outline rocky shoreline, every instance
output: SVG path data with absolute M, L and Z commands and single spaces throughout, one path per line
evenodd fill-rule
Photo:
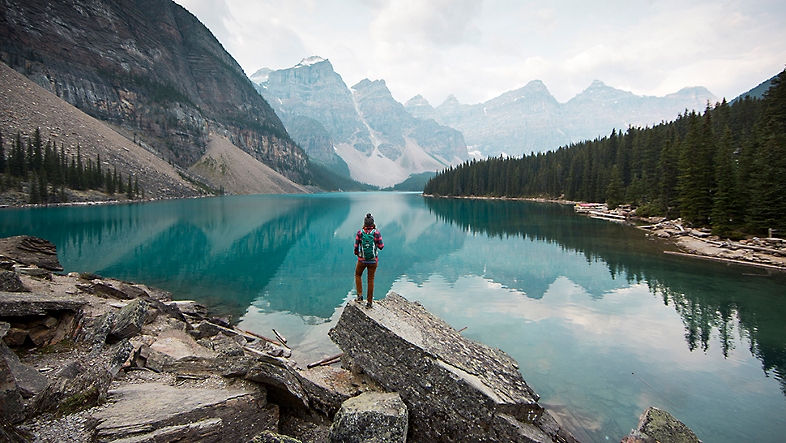
M 43 239 L 23 236 L 0 240 L 0 440 L 12 442 L 255 442 L 454 441 L 577 442 L 570 432 L 539 404 L 537 395 L 522 378 L 515 361 L 502 351 L 469 340 L 418 304 L 392 293 L 369 309 L 353 302 L 346 305 L 339 321 L 329 334 L 344 353 L 303 368 L 294 361 L 283 337 L 270 338 L 235 328 L 228 319 L 213 317 L 203 306 L 191 301 L 173 301 L 171 294 L 158 289 L 90 274 L 62 274 L 54 245 Z M 624 438 L 624 442 L 671 441 L 698 441 L 692 433 L 667 413 L 654 409 L 646 411 L 639 430 Z M 670 439 L 676 435 L 693 437 L 686 440 Z
M 778 238 L 754 238 L 735 241 L 712 235 L 709 229 L 696 229 L 688 227 L 684 227 L 680 219 L 674 220 L 655 219 L 653 224 L 637 226 L 641 229 L 648 231 L 648 236 L 673 242 L 681 252 L 664 251 L 668 254 L 681 255 L 721 262 L 756 267 L 771 270 L 786 271 L 786 240 Z
M 707 229 L 697 229 L 684 226 L 681 219 L 669 220 L 662 217 L 639 217 L 629 211 L 604 209 L 599 211 L 609 216 L 607 217 L 600 216 L 594 217 L 609 221 L 626 223 L 648 232 L 649 237 L 669 242 L 675 245 L 680 251 L 663 251 L 667 254 L 677 255 L 720 262 L 756 267 L 769 270 L 786 271 L 786 239 L 774 238 L 753 238 L 736 241 L 715 236 Z M 451 198 L 526 201 L 542 203 L 553 203 L 573 206 L 585 203 L 559 199 L 537 198 L 477 197 L 463 197 L 449 197 Z

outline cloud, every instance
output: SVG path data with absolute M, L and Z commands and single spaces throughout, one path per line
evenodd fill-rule
M 446 47 L 478 40 L 480 31 L 472 22 L 481 10 L 482 2 L 474 0 L 434 0 L 430 1 L 416 0 L 392 0 L 377 9 L 376 16 L 371 25 L 372 33 L 382 41 L 389 43 L 402 42 L 411 42 L 416 45 L 421 44 L 434 45 L 438 47 Z
M 786 61 L 786 6 L 775 0 L 730 1 L 722 0 L 669 0 L 590 2 L 563 0 L 546 1 L 536 0 L 337 0 L 325 3 L 312 0 L 177 0 L 201 19 L 249 74 L 261 67 L 279 69 L 293 66 L 303 58 L 314 54 L 327 58 L 349 86 L 364 78 L 384 79 L 396 99 L 403 102 L 419 93 L 436 106 L 452 93 L 463 103 L 479 103 L 524 85 L 539 78 L 560 102 L 565 102 L 598 79 L 610 86 L 642 95 L 666 95 L 687 86 L 705 86 L 718 96 L 734 97 L 782 70 Z

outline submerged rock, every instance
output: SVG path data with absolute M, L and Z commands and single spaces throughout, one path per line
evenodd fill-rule
M 621 443 L 702 443 L 691 429 L 668 412 L 654 407 L 650 407 L 641 415 L 637 430 L 632 431 L 630 435 L 622 439 Z
M 514 360 L 502 351 L 465 338 L 454 329 L 416 303 L 411 303 L 396 293 L 390 293 L 370 309 L 351 302 L 345 308 L 337 325 L 328 333 L 332 340 L 364 371 L 388 391 L 398 392 L 409 409 L 410 434 L 417 441 L 549 441 L 572 442 L 576 440 L 537 403 L 538 396 L 524 381 Z

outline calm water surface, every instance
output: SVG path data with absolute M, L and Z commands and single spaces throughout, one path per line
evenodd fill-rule
M 376 299 L 391 290 L 421 304 L 472 339 L 503 349 L 517 360 L 524 378 L 540 395 L 542 401 L 584 442 L 618 441 L 637 425 L 638 416 L 650 405 L 668 410 L 692 428 L 704 442 L 784 441 L 786 422 L 786 277 L 749 268 L 722 265 L 662 254 L 664 244 L 648 240 L 640 230 L 574 215 L 569 207 L 539 203 L 429 199 L 416 194 L 352 193 L 302 196 L 235 196 L 126 205 L 0 210 L 0 236 L 25 234 L 43 237 L 55 243 L 66 271 L 84 271 L 144 283 L 171 291 L 176 299 L 196 299 L 220 314 L 229 314 L 243 328 L 267 335 L 273 327 L 289 338 L 299 360 L 307 362 L 338 352 L 326 335 L 347 301 L 354 297 L 352 242 L 366 212 L 373 213 L 386 244 L 377 274 Z

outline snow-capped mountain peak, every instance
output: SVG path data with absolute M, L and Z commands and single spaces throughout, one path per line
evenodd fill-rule
M 305 67 L 309 66 L 326 61 L 328 60 L 318 56 L 311 56 L 309 57 L 303 58 L 298 64 L 294 66 L 294 68 Z

